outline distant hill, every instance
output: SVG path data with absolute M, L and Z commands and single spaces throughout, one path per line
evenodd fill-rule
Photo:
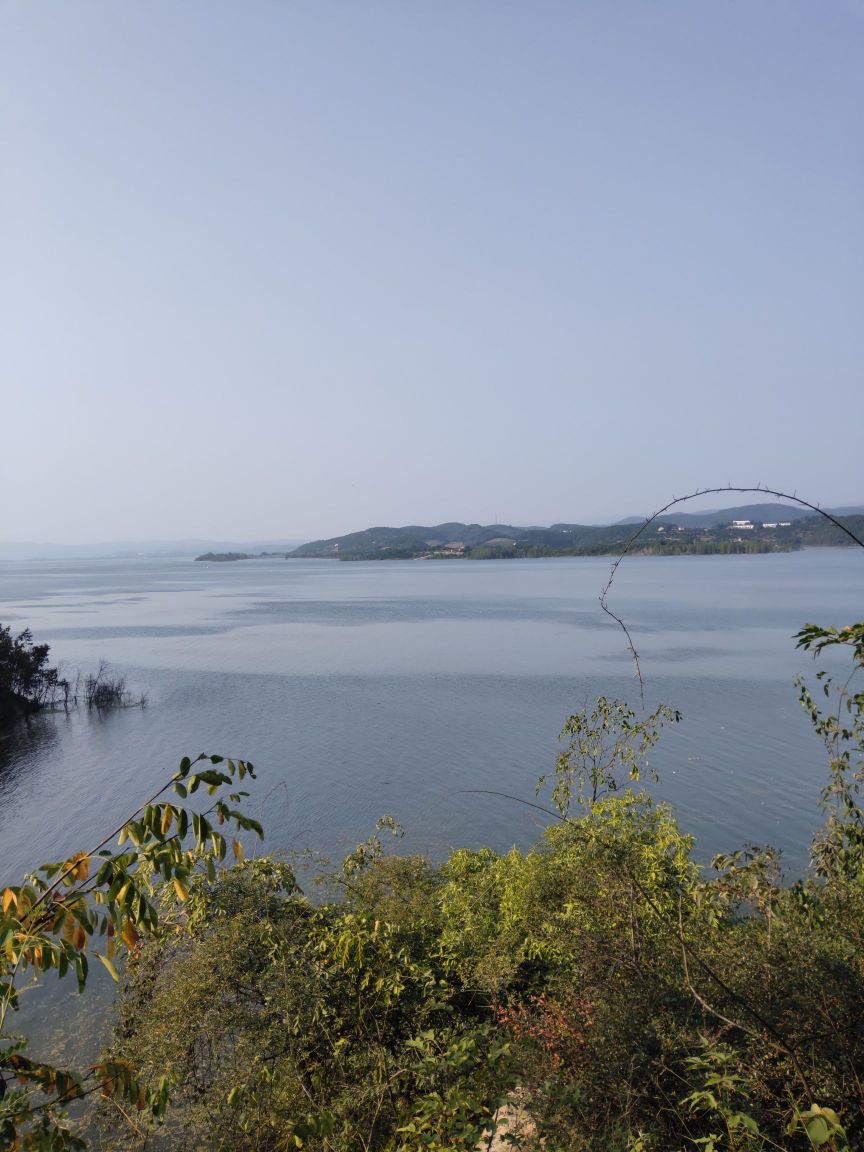
M 690 512 L 674 512 L 659 518 L 657 523 L 682 525 L 690 527 L 713 527 L 736 520 L 748 519 L 755 523 L 787 521 L 795 521 L 812 518 L 814 514 L 808 509 L 797 506 L 773 502 L 771 503 L 753 504 L 722 509 Z M 825 509 L 836 516 L 851 516 L 864 514 L 864 506 Z M 630 517 L 618 523 L 634 527 L 644 521 L 645 517 Z
M 620 551 L 641 521 L 627 521 L 605 526 L 558 523 L 545 528 L 451 522 L 431 526 L 375 527 L 337 537 L 309 542 L 289 553 L 289 558 L 315 557 L 348 560 L 467 557 L 476 559 L 555 555 L 604 555 Z M 822 518 L 779 503 L 749 505 L 706 512 L 664 516 L 651 525 L 638 543 L 638 551 L 664 554 L 757 551 L 787 551 L 806 546 L 846 544 L 849 538 Z M 860 534 L 864 532 L 864 508 L 850 518 L 850 526 Z M 734 521 L 747 521 L 747 527 L 733 526 Z

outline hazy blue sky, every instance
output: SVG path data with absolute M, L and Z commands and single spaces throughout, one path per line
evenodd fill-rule
M 458 519 L 523 523 L 594 519 L 647 511 L 689 487 L 727 481 L 788 486 L 826 504 L 864 502 L 864 3 L 839 0 L 686 2 L 415 0 L 1 2 L 0 7 L 0 279 L 2 426 L 0 538 L 62 541 L 189 536 L 268 538 L 328 535 L 374 524 Z

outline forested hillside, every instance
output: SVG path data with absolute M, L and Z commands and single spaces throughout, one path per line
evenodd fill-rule
M 432 526 L 376 527 L 334 538 L 310 542 L 289 553 L 289 558 L 315 557 L 348 560 L 432 558 L 461 558 L 478 559 L 562 555 L 612 555 L 620 553 L 641 522 L 602 526 L 559 523 L 546 527 L 519 527 L 511 525 L 485 525 L 451 522 Z M 845 546 L 852 541 L 823 517 L 799 508 L 778 504 L 758 504 L 705 513 L 688 513 L 656 517 L 638 543 L 638 551 L 656 554 L 793 551 L 807 546 Z M 843 523 L 860 534 L 864 528 L 864 514 L 841 517 Z

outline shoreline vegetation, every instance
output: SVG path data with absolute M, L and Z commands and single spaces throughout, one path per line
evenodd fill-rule
M 557 549 L 545 546 L 514 546 L 482 545 L 468 550 L 440 549 L 415 552 L 409 549 L 383 548 L 376 552 L 343 554 L 336 556 L 297 556 L 292 553 L 208 553 L 195 557 L 195 562 L 223 563 L 269 559 L 329 558 L 347 562 L 398 560 L 482 560 L 612 556 L 620 552 L 623 540 L 615 544 L 566 549 Z M 650 543 L 629 551 L 631 556 L 727 555 L 758 554 L 799 551 L 802 545 L 775 545 L 763 540 L 677 540 Z
M 375 527 L 338 537 L 309 542 L 293 550 L 252 553 L 238 552 L 208 553 L 195 557 L 198 562 L 231 562 L 264 558 L 310 558 L 346 561 L 392 560 L 486 560 L 576 556 L 581 557 L 616 556 L 626 549 L 630 555 L 653 556 L 760 554 L 797 551 L 809 547 L 852 546 L 853 541 L 837 524 L 845 525 L 851 532 L 864 535 L 863 509 L 838 509 L 836 523 L 805 509 L 777 503 L 765 503 L 705 512 L 652 517 L 638 543 L 627 547 L 640 519 L 605 526 L 558 523 L 549 527 L 469 524 L 453 522 L 431 526 Z
M 82 706 L 89 711 L 104 712 L 118 708 L 147 707 L 147 694 L 136 695 L 127 690 L 125 676 L 115 676 L 105 661 L 100 662 L 95 672 L 84 675 L 79 671 L 71 678 L 61 675 L 60 669 L 49 664 L 49 645 L 34 643 L 31 631 L 27 628 L 15 637 L 8 626 L 0 625 L 0 728 L 41 710 L 70 712 Z

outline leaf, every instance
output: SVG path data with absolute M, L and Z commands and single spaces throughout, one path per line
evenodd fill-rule
M 242 862 L 244 857 L 242 845 L 239 840 L 233 839 L 232 844 L 234 855 L 239 864 Z
M 108 971 L 114 981 L 119 983 L 119 977 L 116 969 L 113 963 L 104 955 L 100 953 L 96 953 L 99 959 Z
M 2 902 L 2 906 L 3 914 L 6 915 L 10 906 L 14 902 L 17 909 L 17 897 L 14 891 L 10 888 L 6 888 L 3 893 Z
M 819 1147 L 827 1142 L 830 1138 L 831 1134 L 827 1121 L 821 1116 L 817 1116 L 806 1124 L 806 1129 L 807 1135 L 811 1142 L 815 1147 Z
M 75 956 L 74 963 L 78 985 L 79 994 L 83 992 L 85 987 L 88 974 L 89 966 L 87 956 L 80 952 Z
M 178 897 L 182 901 L 188 900 L 189 893 L 188 889 L 179 878 L 175 876 L 173 879 L 173 884 Z
M 205 770 L 196 774 L 196 779 L 209 786 L 218 786 L 224 783 L 231 783 L 230 777 L 224 773 L 213 770 Z

